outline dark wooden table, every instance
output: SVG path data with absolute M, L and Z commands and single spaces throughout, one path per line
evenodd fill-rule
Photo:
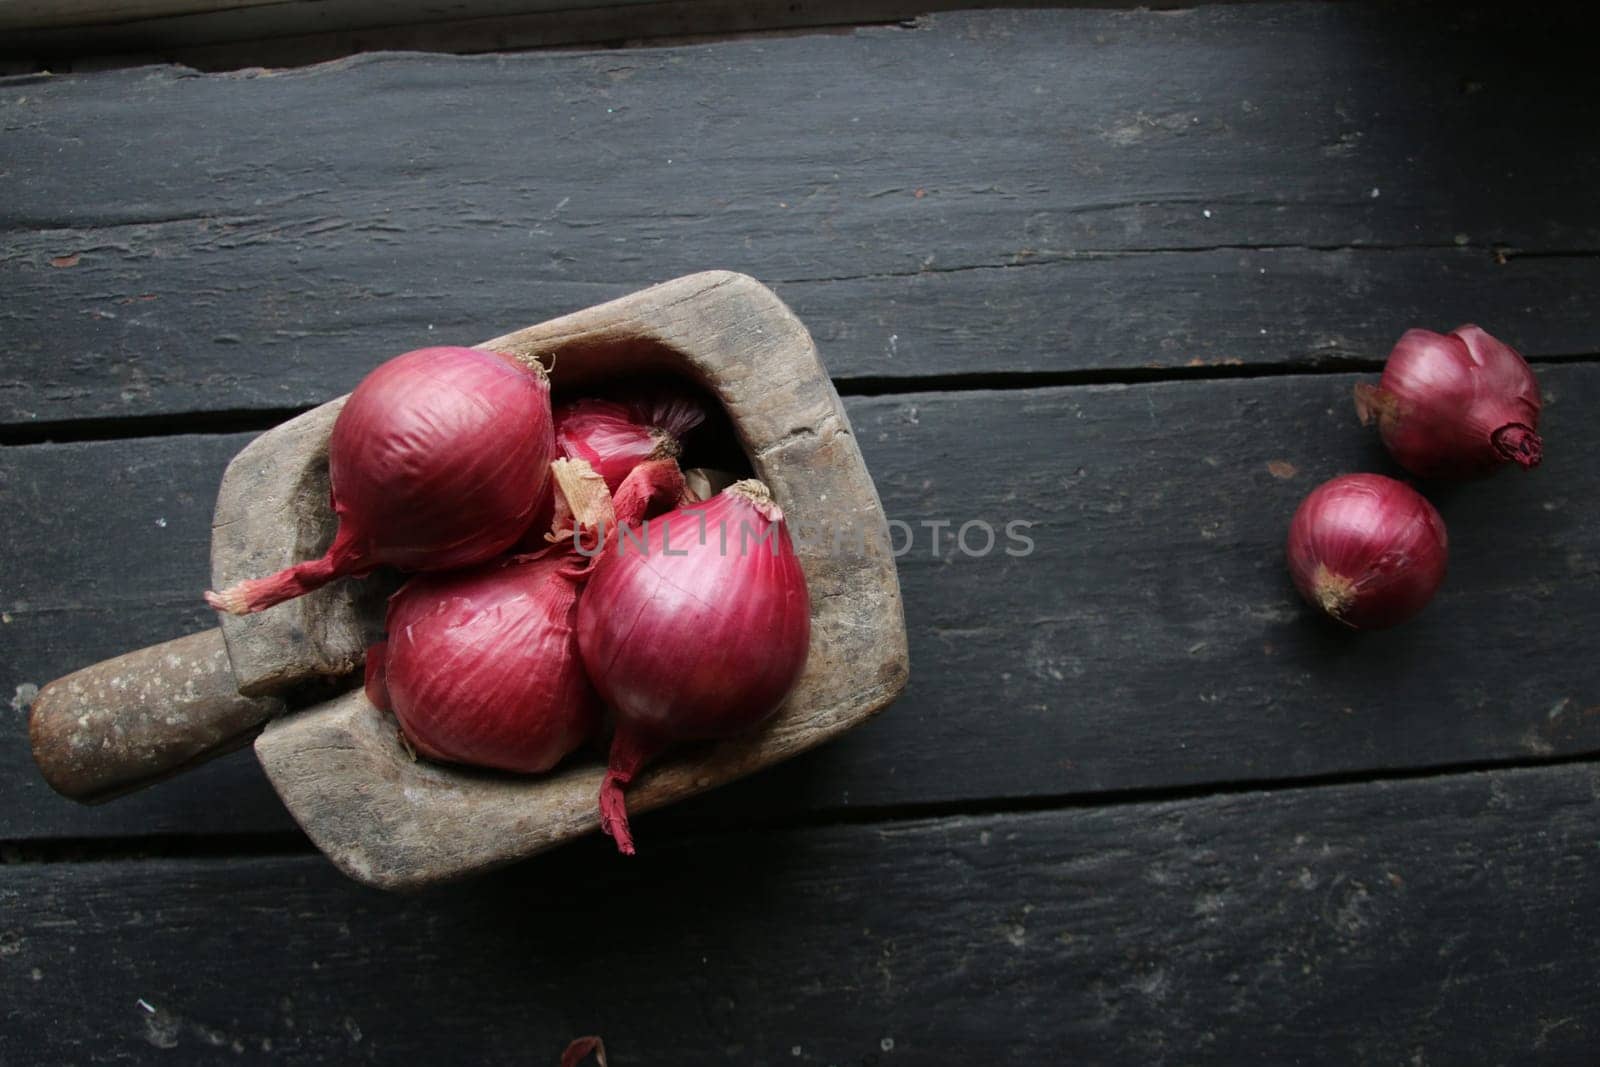
M 1302 4 L 950 14 L 902 27 L 639 50 L 478 56 L 369 55 L 310 69 L 206 75 L 164 67 L 0 81 L 0 541 L 0 680 L 11 707 L 0 748 L 0 1063 L 433 1062 L 549 1064 L 575 1035 L 604 1034 L 613 1064 L 1364 1063 L 1593 1063 L 1600 1030 L 1600 702 L 1593 629 L 1600 612 L 1600 113 L 1581 33 L 1528 12 Z M 595 839 L 470 884 L 407 898 L 348 884 L 300 836 L 246 752 L 106 807 L 81 808 L 52 795 L 30 765 L 24 717 L 34 686 L 102 657 L 204 627 L 210 511 L 222 466 L 256 432 L 348 388 L 379 358 L 427 342 L 467 342 L 711 266 L 747 271 L 776 288 L 811 328 L 838 384 L 890 515 L 918 528 L 917 550 L 901 560 L 914 678 L 900 703 L 848 738 L 773 772 L 638 822 L 644 853 L 628 862 Z M 1285 577 L 1280 543 L 1297 500 L 1336 471 L 1393 469 L 1348 402 L 1404 328 L 1473 320 L 1524 348 L 1546 392 L 1547 461 L 1537 472 L 1429 491 L 1451 527 L 1451 576 L 1434 606 L 1402 630 L 1353 636 L 1309 618 Z M 924 521 L 1033 521 L 1034 553 L 972 557 Z

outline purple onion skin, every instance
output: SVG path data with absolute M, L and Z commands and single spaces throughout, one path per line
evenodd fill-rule
M 548 383 L 542 376 L 497 353 L 461 348 L 433 348 L 414 351 L 390 360 L 363 379 L 338 417 L 330 442 L 330 478 L 342 528 L 349 525 L 366 558 L 405 570 L 445 570 L 477 563 L 503 552 L 521 536 L 548 492 L 549 466 L 554 454 Z
M 554 411 L 555 441 L 557 451 L 566 458 L 585 460 L 603 479 L 614 493 L 629 473 L 639 464 L 651 458 L 676 456 L 679 452 L 678 442 L 664 432 L 638 422 L 628 406 L 612 401 L 584 398 L 558 406 Z
M 519 557 L 449 574 L 417 576 L 396 593 L 389 605 L 381 689 L 368 678 L 368 692 L 380 691 L 416 752 L 435 760 L 524 773 L 546 772 L 591 736 L 599 726 L 601 707 L 578 654 L 576 639 L 577 602 L 584 560 L 566 545 L 532 557 Z
M 1415 490 L 1396 480 L 1371 473 L 1337 477 L 1314 489 L 1302 503 L 1291 522 L 1287 546 L 1289 570 L 1297 588 L 1306 601 L 1343 625 L 1362 630 L 1386 628 L 1413 618 L 1430 602 L 1444 579 L 1448 560 L 1448 540 L 1444 523 L 1435 508 Z
M 333 542 L 321 557 L 295 564 L 272 575 L 239 582 L 204 597 L 213 608 L 235 614 L 253 613 L 308 593 L 337 578 L 363 575 L 383 564 L 410 571 L 449 570 L 485 561 L 507 550 L 522 537 L 549 501 L 549 466 L 554 448 L 548 381 L 543 369 L 506 355 L 477 349 L 438 347 L 413 351 L 386 361 L 358 384 L 335 420 L 329 444 L 331 503 L 339 525 Z
M 1393 349 L 1377 388 L 1364 383 L 1356 387 L 1357 409 L 1365 422 L 1377 418 L 1381 437 L 1393 458 L 1410 473 L 1423 478 L 1466 479 L 1484 476 L 1511 462 L 1530 470 L 1542 459 L 1542 440 L 1537 432 L 1542 405 L 1538 384 L 1528 364 L 1517 351 L 1476 326 L 1466 324 L 1445 335 L 1421 329 L 1407 331 Z
M 810 607 L 804 576 L 780 514 L 774 523 L 731 488 L 706 503 L 650 520 L 643 550 L 624 536 L 597 564 L 579 606 L 579 645 L 591 678 L 621 724 L 661 741 L 726 738 L 752 728 L 774 712 L 800 676 L 809 647 Z M 741 546 L 741 530 L 749 528 L 748 548 Z M 773 540 L 757 541 L 771 524 Z M 705 539 L 702 543 L 700 511 L 704 512 Z M 727 552 L 720 549 L 723 530 L 727 535 Z

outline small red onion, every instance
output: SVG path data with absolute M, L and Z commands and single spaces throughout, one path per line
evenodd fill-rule
M 413 351 L 386 361 L 358 385 L 336 419 L 329 444 L 329 471 L 339 531 L 325 555 L 263 578 L 244 581 L 205 598 L 213 608 L 237 614 L 255 612 L 311 591 L 338 577 L 364 575 L 382 564 L 418 572 L 471 566 L 501 553 L 518 540 L 545 502 L 553 448 L 548 380 L 537 362 L 477 349 L 441 347 Z
M 1377 388 L 1365 383 L 1355 386 L 1357 410 L 1365 424 L 1376 418 L 1383 441 L 1396 462 L 1416 476 L 1430 478 L 1471 478 L 1489 473 L 1510 460 L 1527 469 L 1537 465 L 1542 457 L 1542 441 L 1537 431 L 1542 401 L 1536 379 L 1522 355 L 1474 325 L 1463 325 L 1445 336 L 1421 329 L 1407 330 L 1391 353 Z
M 568 458 L 584 460 L 603 477 L 613 491 L 637 464 L 647 459 L 676 457 L 681 452 L 677 440 L 665 431 L 638 423 L 626 406 L 611 401 L 586 398 L 557 406 L 554 412 L 555 440 L 558 453 Z
M 607 1067 L 607 1059 L 603 1040 L 597 1036 L 585 1036 L 573 1040 L 563 1052 L 559 1067 L 579 1067 L 591 1055 L 595 1056 L 598 1067 Z
M 1416 615 L 1431 600 L 1445 577 L 1448 553 L 1446 528 L 1436 509 L 1416 491 L 1399 481 L 1371 473 L 1336 477 L 1313 490 L 1301 504 L 1291 523 L 1287 547 L 1289 569 L 1301 596 L 1335 620 L 1355 629 L 1378 629 L 1398 624 Z
M 680 391 L 665 389 L 629 399 L 615 400 L 585 397 L 558 405 L 554 412 L 555 445 L 562 456 L 584 460 L 599 473 L 614 492 L 634 466 L 648 459 L 675 458 L 681 453 L 683 436 L 705 419 L 705 412 L 696 399 Z
M 588 562 L 568 542 L 533 556 L 515 557 L 458 573 L 415 576 L 391 598 L 386 619 L 387 643 L 369 650 L 366 689 L 374 704 L 393 711 L 410 746 L 429 759 L 527 773 L 547 771 L 582 743 L 597 728 L 602 708 L 578 657 L 575 634 L 578 600 Z
M 602 825 L 625 854 L 634 852 L 622 790 L 649 759 L 672 742 L 724 738 L 749 730 L 775 712 L 798 680 L 809 648 L 810 608 L 805 579 L 780 510 L 761 481 L 748 480 L 736 483 L 705 504 L 674 511 L 630 533 L 625 528 L 597 562 L 579 609 L 578 645 L 591 679 L 616 715 L 617 729 L 600 798 Z

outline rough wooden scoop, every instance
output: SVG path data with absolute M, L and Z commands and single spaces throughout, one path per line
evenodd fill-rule
M 813 602 L 812 646 L 801 682 L 774 719 L 752 736 L 667 757 L 629 788 L 630 811 L 649 810 L 795 755 L 863 721 L 899 695 L 908 672 L 905 627 L 885 517 L 842 408 L 805 328 L 771 291 L 742 274 L 710 272 L 690 276 L 487 342 L 485 348 L 555 357 L 559 385 L 578 389 L 641 374 L 677 373 L 704 386 L 724 404 L 753 467 L 787 513 L 803 522 L 845 524 L 852 536 L 807 538 L 797 544 Z M 32 726 L 36 759 L 53 786 L 85 800 L 125 791 L 236 745 L 283 707 L 281 698 L 354 671 L 382 619 L 383 581 L 343 581 L 256 615 L 222 619 L 225 658 L 212 632 L 129 654 L 51 684 L 35 699 Z M 258 757 L 283 801 L 314 842 L 350 877 L 383 888 L 419 887 L 478 872 L 540 851 L 598 827 L 596 797 L 603 769 L 597 761 L 528 779 L 475 772 L 414 760 L 401 744 L 396 725 L 356 691 L 271 721 L 254 742 Z M 215 517 L 212 558 L 215 588 L 320 554 L 334 533 L 328 498 L 326 446 L 342 397 L 266 433 L 238 454 L 223 477 Z

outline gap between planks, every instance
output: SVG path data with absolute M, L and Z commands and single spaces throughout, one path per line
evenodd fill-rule
M 897 824 L 1055 812 L 1144 807 L 1220 798 L 1310 791 L 1387 783 L 1422 782 L 1447 778 L 1600 763 L 1600 751 L 1551 757 L 1524 757 L 1460 762 L 1433 766 L 1231 781 L 1193 785 L 980 800 L 851 807 L 822 807 L 797 815 L 737 821 L 697 813 L 691 820 L 675 818 L 671 809 L 651 815 L 654 835 L 687 838 L 815 829 L 837 826 L 892 826 Z M 317 852 L 309 839 L 298 833 L 210 835 L 160 835 L 148 837 L 75 838 L 0 842 L 0 869 L 8 866 L 183 859 L 218 860 L 305 855 Z
M 1291 364 L 1208 364 L 1200 366 L 1137 367 L 1054 371 L 981 372 L 887 377 L 863 376 L 833 379 L 840 396 L 873 397 L 916 394 L 1022 390 L 1048 388 L 1195 382 L 1287 377 L 1313 377 L 1353 373 L 1376 373 L 1382 369 L 1385 360 L 1331 354 Z M 155 414 L 122 418 L 89 418 L 0 425 L 0 447 L 8 447 L 192 435 L 219 435 L 244 432 L 262 432 L 312 409 L 316 404 L 296 407 Z M 1527 361 L 1534 366 L 1577 364 L 1600 361 L 1600 352 L 1530 356 Z

